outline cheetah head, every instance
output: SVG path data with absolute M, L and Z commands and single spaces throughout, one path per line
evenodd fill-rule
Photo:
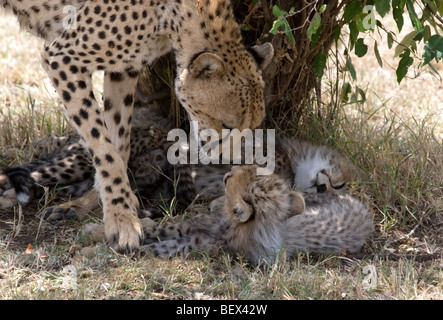
M 246 166 L 234 166 L 231 171 L 224 176 L 225 190 L 225 195 L 224 212 L 229 219 L 237 223 L 246 223 L 252 221 L 269 221 L 271 224 L 271 219 L 277 219 L 282 220 L 286 219 L 290 216 L 302 213 L 305 207 L 304 197 L 299 193 L 294 191 L 280 178 L 276 174 L 266 175 L 256 175 L 257 165 L 248 165 Z
M 308 193 L 338 192 L 345 191 L 347 183 L 351 182 L 355 173 L 355 169 L 349 160 L 334 150 L 330 150 L 327 157 L 321 152 L 326 148 L 317 148 L 310 158 L 303 159 L 293 163 L 293 169 L 295 173 L 294 185 Z
M 197 54 L 191 59 L 189 66 L 181 71 L 176 80 L 176 90 L 178 98 L 190 116 L 191 120 L 198 121 L 199 129 L 211 129 L 216 131 L 221 138 L 222 129 L 254 129 L 260 126 L 265 116 L 264 83 L 262 79 L 262 71 L 273 58 L 273 48 L 270 42 L 247 49 L 243 47 L 235 49 L 236 53 L 229 56 L 212 51 L 204 51 Z

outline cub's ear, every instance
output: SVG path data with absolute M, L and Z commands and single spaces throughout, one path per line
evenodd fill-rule
M 225 174 L 223 178 L 223 182 L 225 186 L 226 184 L 228 179 L 233 176 L 232 172 L 229 172 Z
M 225 71 L 225 65 L 221 57 L 216 54 L 209 52 L 204 52 L 195 56 L 192 60 L 188 69 L 190 73 L 193 78 L 199 78 L 220 77 L 224 75 Z
M 274 49 L 271 43 L 267 42 L 266 43 L 247 48 L 247 50 L 251 53 L 255 60 L 261 70 L 264 70 L 269 65 L 272 60 L 274 56 Z

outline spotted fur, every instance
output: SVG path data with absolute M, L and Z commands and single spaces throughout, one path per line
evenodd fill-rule
M 224 193 L 223 176 L 231 170 L 232 165 L 181 165 L 171 166 L 165 157 L 171 142 L 166 141 L 167 129 L 171 128 L 169 121 L 161 116 L 149 105 L 143 109 L 136 109 L 134 127 L 131 136 L 131 153 L 128 165 L 133 188 L 137 190 L 141 196 L 150 196 L 161 193 L 163 198 L 175 198 L 176 211 L 183 211 L 194 201 L 210 201 Z M 29 164 L 11 167 L 4 170 L 9 177 L 0 186 L 4 191 L 0 193 L 0 207 L 10 207 L 19 201 L 26 204 L 35 194 L 40 196 L 39 186 L 56 186 L 59 194 L 77 197 L 81 196 L 93 186 L 92 178 L 94 170 L 87 150 L 79 137 L 74 134 L 67 137 L 49 137 L 42 142 L 37 143 L 39 152 L 47 155 Z M 332 148 L 294 139 L 279 137 L 276 144 L 276 165 L 275 172 L 293 187 L 308 193 L 343 192 L 346 188 L 346 184 L 355 177 L 355 171 L 349 160 Z M 90 210 L 99 206 L 98 195 L 88 194 L 85 198 L 75 199 L 57 206 L 47 208 L 45 217 L 52 223 L 69 218 L 83 219 Z M 52 154 L 48 154 L 48 145 L 56 147 Z M 13 186 L 16 190 L 16 194 L 9 189 Z
M 284 250 L 288 258 L 297 252 L 328 253 L 339 253 L 345 249 L 354 252 L 359 251 L 372 232 L 373 226 L 372 215 L 366 206 L 356 198 L 347 194 L 331 193 L 309 194 L 304 197 L 291 189 L 287 182 L 276 175 L 256 176 L 256 166 L 235 166 L 225 177 L 225 196 L 212 201 L 210 214 L 202 214 L 171 224 L 157 225 L 151 224 L 146 227 L 147 233 L 144 249 L 157 256 L 166 257 L 191 254 L 195 250 L 215 254 L 221 249 L 230 253 L 244 255 L 252 264 L 272 263 Z
M 223 176 L 232 169 L 232 165 L 181 165 L 171 166 L 165 157 L 171 142 L 166 141 L 167 131 L 171 126 L 167 119 L 161 117 L 150 107 L 146 105 L 146 109 L 136 109 L 134 127 L 131 136 L 131 152 L 128 165 L 133 188 L 143 195 L 147 195 L 154 189 L 170 198 L 174 197 L 180 211 L 186 209 L 196 196 L 198 201 L 203 200 L 207 201 L 224 194 Z M 0 207 L 11 206 L 19 201 L 23 203 L 29 202 L 38 191 L 40 186 L 56 186 L 59 194 L 77 197 L 81 196 L 92 187 L 94 170 L 89 154 L 82 141 L 76 134 L 65 137 L 56 137 L 52 136 L 37 142 L 39 153 L 47 155 L 28 164 L 11 167 L 4 170 L 9 179 L 2 184 L 7 200 L 0 195 Z M 355 171 L 350 161 L 338 152 L 326 146 L 321 146 L 305 141 L 281 137 L 277 139 L 276 154 L 276 173 L 287 181 L 291 186 L 308 193 L 338 192 L 344 191 L 347 183 L 355 177 Z M 69 213 L 72 218 L 72 212 L 76 210 L 80 218 L 83 207 L 93 208 L 94 204 L 85 204 L 92 200 L 98 208 L 98 197 L 89 196 L 84 199 L 74 200 L 59 206 L 47 208 L 48 213 L 57 212 L 56 216 L 51 214 L 45 216 L 50 220 L 64 218 L 58 213 Z M 156 188 L 168 180 L 173 181 L 174 192 Z M 17 196 L 12 196 L 7 184 L 15 187 Z M 53 153 L 48 153 L 48 145 L 54 148 Z
M 287 181 L 293 187 L 307 193 L 342 192 L 346 189 L 347 184 L 356 178 L 356 170 L 350 161 L 342 154 L 336 150 L 325 145 L 320 145 L 307 141 L 282 136 L 275 139 L 275 168 L 274 172 Z M 223 180 L 224 175 L 233 167 L 230 165 L 209 165 L 199 167 L 194 169 L 195 182 L 198 193 L 205 195 L 221 195 L 224 189 Z
M 248 50 L 243 46 L 239 27 L 234 18 L 229 0 L 200 0 L 198 8 L 196 0 L 33 0 L 0 0 L 0 5 L 17 16 L 21 26 L 45 39 L 45 46 L 41 54 L 42 64 L 66 108 L 66 112 L 79 134 L 83 137 L 96 169 L 96 186 L 103 204 L 106 238 L 119 250 L 131 250 L 139 248 L 143 233 L 139 218 L 139 203 L 131 189 L 126 170 L 129 157 L 131 124 L 135 87 L 139 74 L 143 67 L 171 50 L 175 52 L 177 71 L 175 86 L 178 99 L 193 120 L 199 121 L 200 129 L 211 128 L 220 133 L 223 128 L 254 129 L 260 125 L 265 115 L 264 88 L 261 71 L 272 58 L 273 50 L 269 43 Z M 104 70 L 104 111 L 100 109 L 92 90 L 91 74 L 98 70 Z
M 43 155 L 30 163 L 7 167 L 2 170 L 3 181 L 0 186 L 6 193 L 4 197 L 0 192 L 0 208 L 10 207 L 18 202 L 22 204 L 27 204 L 34 198 L 43 194 L 43 186 L 55 189 L 60 196 L 81 197 L 93 187 L 95 172 L 89 152 L 79 135 L 72 133 L 65 137 L 50 136 L 39 141 L 35 145 L 36 153 Z M 185 164 L 172 166 L 167 159 L 167 151 L 173 142 L 167 140 L 168 130 L 172 127 L 170 121 L 159 114 L 152 105 L 148 105 L 143 108 L 137 108 L 134 113 L 135 117 L 131 134 L 131 147 L 128 168 L 132 189 L 136 190 L 139 197 L 150 200 L 161 196 L 164 201 L 175 197 L 175 208 L 179 211 L 183 211 L 189 206 L 196 196 L 196 191 L 192 181 L 191 167 Z M 81 219 L 85 216 L 83 208 L 88 208 L 89 211 L 99 207 L 98 195 L 89 194 L 83 199 L 76 199 L 55 207 L 47 207 L 45 217 L 49 222 L 54 223 L 67 217 Z M 14 188 L 15 196 L 7 189 Z

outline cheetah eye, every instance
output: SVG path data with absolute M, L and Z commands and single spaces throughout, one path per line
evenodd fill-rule
M 338 190 L 343 188 L 346 184 L 347 183 L 343 183 L 337 186 L 331 186 L 335 189 Z

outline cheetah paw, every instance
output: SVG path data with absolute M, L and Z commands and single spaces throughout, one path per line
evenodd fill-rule
M 136 215 L 124 214 L 126 215 L 114 216 L 110 218 L 105 215 L 104 223 L 105 235 L 107 241 L 113 246 L 116 251 L 124 253 L 138 251 L 140 247 L 140 244 L 143 240 L 143 227 L 140 221 Z
M 18 202 L 18 200 L 15 191 L 6 174 L 5 175 L 1 169 L 0 170 L 0 208 L 5 209 L 5 208 L 9 208 L 15 206 Z
M 45 209 L 43 218 L 48 222 L 54 225 L 58 224 L 63 221 L 70 220 L 79 220 L 79 219 L 76 213 L 76 208 L 74 207 L 66 207 L 62 205 L 61 206 L 57 206 L 49 207 Z

